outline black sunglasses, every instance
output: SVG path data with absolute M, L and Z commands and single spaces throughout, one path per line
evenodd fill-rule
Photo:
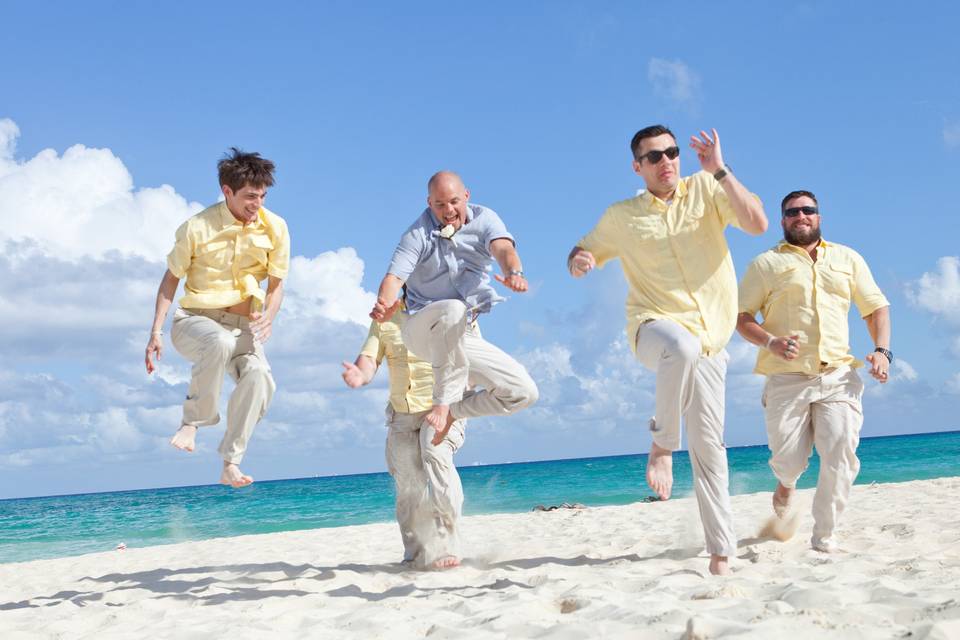
M 680 150 L 678 146 L 674 146 L 663 150 L 652 150 L 638 157 L 636 162 L 640 163 L 643 159 L 647 159 L 652 164 L 658 164 L 664 155 L 666 155 L 668 159 L 673 160 L 679 156 Z
M 802 206 L 798 207 L 792 207 L 788 208 L 783 211 L 783 216 L 790 218 L 796 217 L 802 213 L 808 216 L 818 215 L 818 208 L 814 206 Z

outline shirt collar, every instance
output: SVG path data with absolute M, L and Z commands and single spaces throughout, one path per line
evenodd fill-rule
M 777 252 L 790 251 L 799 251 L 805 254 L 808 252 L 796 246 L 789 243 L 785 240 L 780 240 L 776 248 Z M 817 246 L 817 250 L 824 248 L 829 247 L 830 243 L 821 238 Z
M 684 178 L 681 178 L 673 195 L 673 200 L 682 199 L 687 195 L 688 191 L 687 183 L 689 176 Z M 651 205 L 654 201 L 659 199 L 648 190 L 644 190 L 639 196 L 645 205 Z
M 230 211 L 225 202 L 221 202 L 220 213 L 222 228 L 228 227 L 234 224 L 243 224 L 237 219 L 236 219 Z M 261 207 L 258 211 L 258 215 L 256 220 L 248 226 L 255 229 L 264 225 L 264 209 Z

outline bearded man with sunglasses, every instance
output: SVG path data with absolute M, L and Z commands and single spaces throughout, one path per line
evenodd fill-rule
M 888 380 L 891 361 L 889 303 L 876 284 L 864 259 L 851 248 L 821 239 L 821 218 L 815 194 L 802 190 L 789 193 L 781 203 L 784 240 L 755 259 L 747 269 L 740 286 L 738 330 L 747 341 L 760 346 L 755 372 L 768 376 L 762 397 L 771 456 L 769 463 L 779 482 L 773 496 L 773 510 L 780 519 L 788 516 L 797 480 L 806 468 L 814 445 L 820 458 L 820 470 L 813 505 L 814 526 L 811 544 L 816 551 L 829 552 L 837 550 L 834 532 L 860 465 L 856 454 L 863 418 L 861 400 L 864 386 L 855 369 L 863 365 L 850 352 L 847 317 L 852 300 L 865 321 L 876 348 L 864 358 L 870 363 L 869 373 L 882 384 Z M 764 317 L 762 325 L 755 319 L 758 312 Z
M 724 164 L 717 130 L 691 137 L 690 144 L 698 156 L 702 171 L 681 179 L 678 147 L 673 132 L 659 124 L 640 130 L 632 140 L 633 170 L 645 181 L 646 191 L 636 197 L 610 205 L 593 230 L 577 243 L 568 256 L 568 269 L 577 278 L 613 259 L 620 258 L 629 289 L 626 306 L 628 340 L 638 360 L 656 374 L 655 416 L 650 422 L 653 440 L 646 469 L 647 482 L 662 500 L 669 499 L 672 487 L 672 452 L 681 447 L 681 421 L 685 421 L 695 488 L 713 574 L 728 573 L 728 557 L 737 551 L 728 490 L 728 469 L 723 437 L 724 391 L 727 357 L 725 347 L 736 326 L 736 277 L 723 229 L 730 224 L 756 236 L 766 231 L 768 221 L 759 198 L 749 192 Z

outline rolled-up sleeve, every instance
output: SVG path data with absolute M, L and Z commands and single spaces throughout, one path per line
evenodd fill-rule
M 387 273 L 397 277 L 405 282 L 413 272 L 419 262 L 424 249 L 424 243 L 418 230 L 415 226 L 404 233 L 393 255 Z
M 761 310 L 768 296 L 768 293 L 758 261 L 754 260 L 748 267 L 739 285 L 738 302 L 739 312 L 755 315 Z
M 384 356 L 384 346 L 380 336 L 380 323 L 373 321 L 370 325 L 367 338 L 366 338 L 360 351 L 360 355 L 372 358 L 379 366 Z
M 617 252 L 618 242 L 614 212 L 607 210 L 593 229 L 577 243 L 578 247 L 591 253 L 596 261 L 598 267 L 602 267 L 605 263 L 618 256 Z
M 868 266 L 862 256 L 854 252 L 853 259 L 854 271 L 853 294 L 853 300 L 863 319 L 878 309 L 890 305 L 888 301 L 876 283 Z
M 185 277 L 190 266 L 192 258 L 193 252 L 192 242 L 189 231 L 189 221 L 182 224 L 177 230 L 175 236 L 175 243 L 173 248 L 167 256 L 167 266 L 169 270 L 176 278 L 181 279 Z
M 274 224 L 273 235 L 274 248 L 268 253 L 268 265 L 267 270 L 269 275 L 281 279 L 285 279 L 289 272 L 290 254 L 291 250 L 289 233 L 286 223 L 282 219 L 278 219 Z

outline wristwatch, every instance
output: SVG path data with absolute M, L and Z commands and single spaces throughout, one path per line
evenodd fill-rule
M 885 348 L 881 347 L 876 347 L 874 351 L 883 354 L 887 358 L 889 363 L 893 364 L 894 358 L 893 353 L 889 350 Z
M 524 277 L 523 271 L 521 270 L 511 270 L 508 272 L 508 276 L 517 276 Z
M 728 175 L 728 171 L 732 173 L 732 169 L 728 165 L 724 165 L 724 167 L 722 167 L 713 174 L 713 176 L 718 182 Z

